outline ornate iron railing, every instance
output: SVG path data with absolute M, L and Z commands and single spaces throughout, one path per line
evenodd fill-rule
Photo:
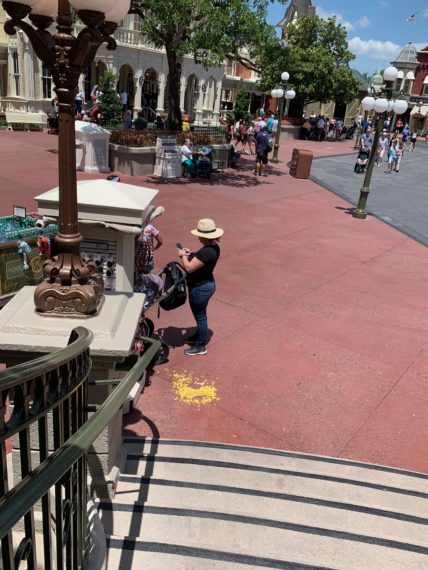
M 76 569 L 83 568 L 88 541 L 87 520 L 88 487 L 87 482 L 87 450 L 112 419 L 125 400 L 135 382 L 139 380 L 159 349 L 160 343 L 153 339 L 146 339 L 148 347 L 142 356 L 93 415 L 88 420 L 88 378 L 91 367 L 89 348 L 93 334 L 81 326 L 73 330 L 67 347 L 56 352 L 0 372 L 0 533 L 1 547 L 0 566 L 5 570 L 16 570 L 24 559 L 29 570 L 37 568 L 36 532 L 42 538 L 42 567 L 48 570 Z M 11 457 L 10 450 L 12 438 L 17 449 L 13 453 L 19 466 L 18 481 L 14 485 L 10 471 Z

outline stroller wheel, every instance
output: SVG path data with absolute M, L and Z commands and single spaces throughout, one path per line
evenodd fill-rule
M 169 346 L 163 341 L 159 341 L 161 342 L 161 346 L 150 363 L 150 366 L 155 366 L 163 364 L 168 361 L 169 353 Z M 145 350 L 151 345 L 146 340 L 144 343 L 144 350 L 140 351 L 140 355 L 143 355 Z
M 156 354 L 151 364 L 154 366 L 163 364 L 167 362 L 168 361 L 169 353 L 169 346 L 163 341 L 161 341 L 161 347 Z
M 144 321 L 144 322 L 141 326 L 142 332 L 142 336 L 144 336 L 151 337 L 154 331 L 154 324 L 152 320 L 146 317 L 145 316 Z

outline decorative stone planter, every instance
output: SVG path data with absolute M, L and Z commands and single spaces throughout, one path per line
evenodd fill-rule
M 127 175 L 134 176 L 141 176 L 153 174 L 155 159 L 155 147 L 134 147 L 119 145 L 109 143 L 109 162 L 110 170 L 114 172 L 120 172 Z
M 109 147 L 109 164 L 111 172 L 118 172 L 132 176 L 137 176 L 152 175 L 154 170 L 156 147 L 134 147 L 114 144 L 110 142 Z M 206 145 L 211 147 L 213 151 L 213 163 L 223 163 L 226 168 L 227 164 L 230 144 L 214 144 L 212 145 Z

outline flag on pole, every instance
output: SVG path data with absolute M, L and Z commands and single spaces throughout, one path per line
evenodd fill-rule
M 406 21 L 409 22 L 413 22 L 415 19 L 415 17 L 417 13 L 416 11 L 415 13 L 407 17 Z

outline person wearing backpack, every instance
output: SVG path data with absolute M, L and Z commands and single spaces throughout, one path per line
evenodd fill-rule
M 191 234 L 199 238 L 202 246 L 198 251 L 193 252 L 177 243 L 178 255 L 181 259 L 182 264 L 187 273 L 187 282 L 189 293 L 189 304 L 197 326 L 196 332 L 192 335 L 184 338 L 184 342 L 191 345 L 184 353 L 189 356 L 207 354 L 206 346 L 208 338 L 207 306 L 216 289 L 216 285 L 213 273 L 220 255 L 219 241 L 224 232 L 222 228 L 218 228 L 212 219 L 200 219 L 195 230 L 191 230 Z
M 256 161 L 255 174 L 260 176 L 263 174 L 265 177 L 264 168 L 268 163 L 268 152 L 272 151 L 271 139 L 268 134 L 266 126 L 265 125 L 257 135 L 255 140 L 256 150 Z

